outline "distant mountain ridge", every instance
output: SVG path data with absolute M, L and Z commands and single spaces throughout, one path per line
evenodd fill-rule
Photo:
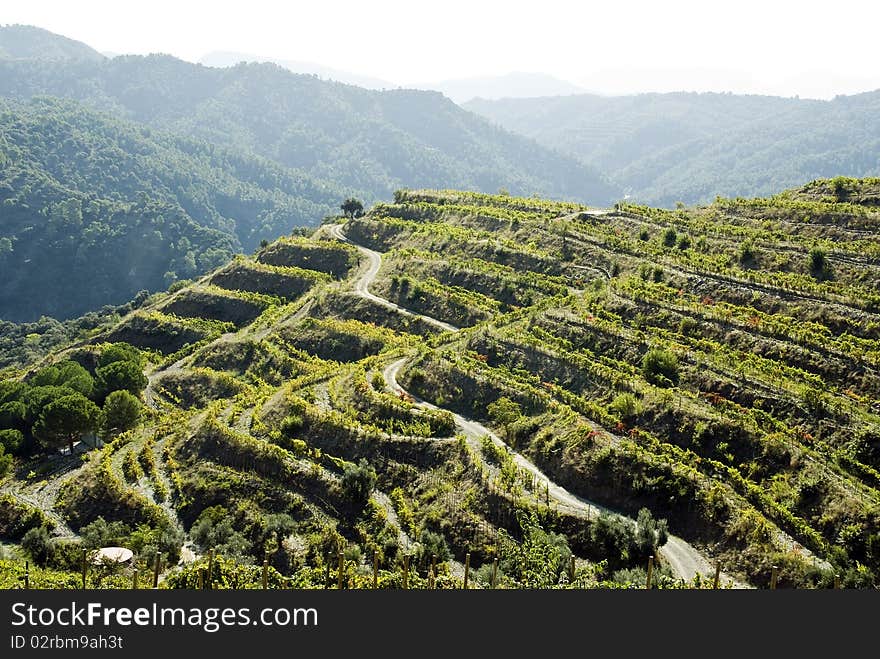
M 813 179 L 840 176 L 866 177 L 880 175 L 880 91 L 822 101 L 766 96 L 707 93 L 678 93 L 609 97 L 591 95 L 545 98 L 471 101 L 464 106 L 502 126 L 574 156 L 602 171 L 642 202 L 670 207 L 677 202 L 700 203 L 721 196 L 754 196 L 771 194 L 776 190 L 798 186 Z
M 396 90 L 380 92 L 293 73 L 275 64 L 241 64 L 228 68 L 211 68 L 164 55 L 85 58 L 80 57 L 0 59 L 0 96 L 8 101 L 0 130 L 0 183 L 5 212 L 0 217 L 0 257 L 16 274 L 0 284 L 0 318 L 28 321 L 47 313 L 65 319 L 106 304 L 120 304 L 142 289 L 155 290 L 177 280 L 196 276 L 233 252 L 252 250 L 259 242 L 319 221 L 349 195 L 358 197 L 368 206 L 406 187 L 452 188 L 574 199 L 603 207 L 619 197 L 619 190 L 593 169 L 570 157 L 497 127 L 435 92 Z M 137 251 L 139 266 L 125 268 L 125 260 Z
M 96 61 L 105 57 L 84 43 L 58 35 L 38 27 L 17 24 L 13 25 L 0 26 L 0 59 L 36 59 L 45 60 L 82 59 Z
M 487 99 L 494 100 L 508 98 L 526 98 L 552 96 L 564 96 L 583 93 L 587 90 L 572 83 L 544 73 L 512 72 L 504 75 L 486 76 L 410 84 L 416 89 L 431 89 L 439 91 L 457 103 L 461 104 L 476 99 Z
M 387 198 L 400 187 L 446 187 L 490 191 L 506 188 L 513 194 L 538 194 L 605 206 L 619 196 L 619 190 L 596 171 L 572 158 L 502 129 L 452 103 L 437 92 L 409 90 L 373 91 L 292 73 L 274 64 L 241 64 L 225 70 L 196 65 L 165 55 L 118 57 L 97 62 L 0 61 L 0 86 L 8 97 L 21 100 L 43 95 L 71 98 L 145 124 L 251 152 L 358 192 L 368 201 Z
M 326 66 L 313 62 L 276 58 L 232 51 L 212 51 L 199 59 L 199 63 L 209 67 L 224 68 L 232 67 L 242 62 L 251 63 L 272 63 L 287 69 L 294 73 L 309 75 L 316 75 L 322 79 L 331 80 L 374 90 L 389 89 L 396 88 L 397 84 L 378 78 L 345 71 Z

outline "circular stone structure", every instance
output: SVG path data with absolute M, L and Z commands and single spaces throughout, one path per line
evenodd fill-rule
M 133 557 L 133 552 L 129 549 L 121 547 L 104 547 L 93 552 L 91 556 L 91 562 L 96 565 L 102 565 L 114 563 L 122 564 L 130 561 Z

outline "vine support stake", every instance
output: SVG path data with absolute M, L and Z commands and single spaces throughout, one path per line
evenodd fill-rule
M 25 571 L 23 580 L 24 582 L 24 589 L 29 589 L 29 563 L 27 560 L 25 563 Z
M 652 555 L 648 557 L 647 575 L 646 582 L 646 589 L 651 589 L 652 585 L 652 581 L 654 565 L 654 556 Z
M 268 559 L 264 559 L 262 569 L 262 589 L 268 589 Z
M 82 578 L 82 589 L 86 589 L 87 577 L 88 568 L 87 561 L 87 550 L 83 549 L 82 552 L 82 562 L 81 566 Z
M 834 579 L 834 589 L 840 589 L 841 587 L 841 581 L 840 576 L 839 574 L 835 574 Z
M 341 547 L 338 551 L 338 564 L 337 585 L 338 589 L 343 589 L 344 567 L 344 555 Z
M 205 569 L 201 567 L 198 572 L 197 587 L 198 590 L 204 590 L 204 585 Z
M 778 576 L 778 566 L 773 565 L 771 569 L 770 589 L 776 589 Z
M 720 563 L 716 561 L 713 583 L 713 589 L 719 589 L 720 573 Z
M 213 562 L 214 558 L 214 551 L 212 548 L 208 553 L 208 564 L 207 568 L 206 589 L 212 589 Z
M 468 589 L 469 576 L 470 562 L 470 552 L 466 552 L 465 563 L 464 583 L 463 585 L 464 589 Z
M 378 589 L 378 565 L 379 563 L 378 550 L 374 550 L 373 563 L 373 589 Z
M 496 556 L 493 560 L 493 565 L 491 585 L 494 590 L 496 587 L 497 579 L 498 559 Z
M 158 588 L 158 581 L 160 572 L 161 564 L 161 552 L 157 552 L 155 559 L 153 578 L 152 587 L 154 589 Z
M 325 582 L 324 586 L 326 590 L 330 588 L 330 553 L 326 551 L 325 556 Z
M 575 570 L 575 556 L 573 553 L 570 558 L 569 579 L 570 583 L 574 584 Z
M 132 583 L 131 587 L 134 591 L 138 589 L 138 577 L 139 573 L 137 568 L 136 567 L 133 571 L 132 576 Z
M 409 561 L 409 556 L 405 554 L 404 558 L 403 571 L 403 589 L 408 589 L 408 583 Z

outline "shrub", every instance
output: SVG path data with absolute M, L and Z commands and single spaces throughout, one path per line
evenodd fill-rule
M 642 402 L 632 393 L 625 392 L 617 395 L 609 406 L 610 410 L 622 419 L 630 419 L 640 414 L 644 408 Z
M 14 429 L 4 429 L 0 431 L 0 451 L 4 450 L 8 454 L 12 454 L 17 453 L 24 443 L 24 435 L 20 430 Z
M 679 364 L 677 356 L 671 351 L 658 348 L 652 348 L 645 355 L 642 362 L 642 373 L 646 380 L 656 385 L 665 387 L 678 384 L 679 378 Z
M 40 526 L 28 530 L 23 537 L 21 543 L 23 549 L 29 554 L 36 564 L 43 566 L 47 563 L 52 553 L 51 539 L 47 530 L 44 526 Z
M 359 510 L 365 507 L 377 480 L 377 476 L 375 470 L 363 457 L 358 464 L 346 464 L 341 481 L 343 496 L 354 507 Z
M 677 239 L 677 233 L 673 228 L 669 227 L 664 231 L 663 236 L 663 245 L 667 247 L 671 247 L 675 246 Z

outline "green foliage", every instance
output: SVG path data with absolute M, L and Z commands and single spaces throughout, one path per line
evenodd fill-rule
M 357 217 L 361 217 L 363 215 L 364 211 L 363 203 L 359 200 L 354 198 L 347 198 L 340 206 L 340 208 L 348 219 L 353 219 Z
M 639 510 L 636 522 L 637 527 L 634 542 L 636 549 L 641 557 L 646 557 L 652 555 L 656 555 L 657 549 L 665 544 L 668 538 L 667 523 L 665 519 L 655 520 L 650 511 L 646 507 Z
M 21 541 L 21 546 L 30 556 L 35 563 L 42 566 L 46 564 L 51 556 L 52 552 L 51 540 L 47 528 L 40 526 L 28 530 L 24 535 Z
M 502 543 L 501 566 L 503 573 L 514 578 L 520 587 L 529 588 L 547 588 L 557 585 L 563 572 L 569 564 L 571 553 L 567 540 L 564 535 L 546 531 L 541 525 L 534 513 L 520 513 L 518 520 L 519 525 L 522 529 L 522 542 L 508 540 Z
M 100 419 L 100 409 L 92 402 L 80 394 L 76 393 L 59 398 L 48 404 L 42 412 L 33 429 L 34 434 L 48 449 L 57 449 L 66 444 L 72 452 L 74 443 L 83 435 L 95 431 Z
M 0 430 L 0 448 L 8 454 L 16 454 L 24 445 L 24 435 L 20 430 L 12 428 L 9 428 Z
M 283 513 L 277 513 L 266 516 L 265 520 L 265 528 L 267 534 L 274 535 L 278 551 L 281 551 L 283 541 L 286 536 L 296 529 L 296 522 L 289 514 Z
M 486 409 L 489 418 L 504 428 L 505 435 L 509 436 L 511 426 L 522 417 L 522 407 L 517 403 L 506 397 L 502 397 L 497 400 L 489 404 Z
M 111 436 L 132 428 L 136 425 L 142 410 L 142 405 L 139 399 L 126 390 L 114 390 L 105 399 L 101 417 L 101 427 L 106 436 Z
M 115 361 L 96 369 L 96 387 L 107 396 L 112 391 L 124 390 L 136 396 L 147 386 L 147 379 L 138 363 L 130 361 Z
M 632 393 L 625 392 L 617 395 L 609 406 L 609 409 L 623 420 L 627 420 L 637 416 L 642 413 L 644 406 L 640 400 Z
M 5 447 L 5 438 L 2 444 L 0 442 L 0 480 L 10 471 L 12 464 L 12 456 L 7 454 L 8 449 Z
M 671 351 L 656 347 L 649 350 L 644 356 L 642 362 L 642 373 L 646 380 L 658 386 L 671 386 L 677 384 L 679 379 L 679 364 L 677 356 Z
M 32 376 L 28 382 L 29 386 L 51 386 L 66 387 L 87 397 L 92 394 L 94 386 L 94 380 L 87 370 L 78 363 L 71 361 L 64 361 L 40 370 Z
M 134 346 L 127 343 L 113 343 L 107 345 L 101 352 L 98 361 L 98 367 L 105 367 L 112 363 L 125 361 L 134 363 L 142 366 L 144 362 L 144 358 L 143 353 Z
M 417 563 L 423 565 L 430 565 L 435 556 L 438 563 L 442 563 L 447 561 L 453 557 L 446 539 L 442 533 L 425 529 L 418 535 L 418 542 L 414 556 Z
M 231 556 L 244 556 L 252 551 L 253 547 L 252 543 L 233 527 L 233 521 L 226 508 L 218 505 L 204 509 L 190 530 L 193 540 L 206 550 L 213 549 L 219 553 Z
M 358 464 L 346 464 L 342 475 L 341 484 L 343 495 L 354 509 L 360 510 L 365 507 L 376 484 L 377 476 L 375 469 L 365 460 L 361 459 Z

